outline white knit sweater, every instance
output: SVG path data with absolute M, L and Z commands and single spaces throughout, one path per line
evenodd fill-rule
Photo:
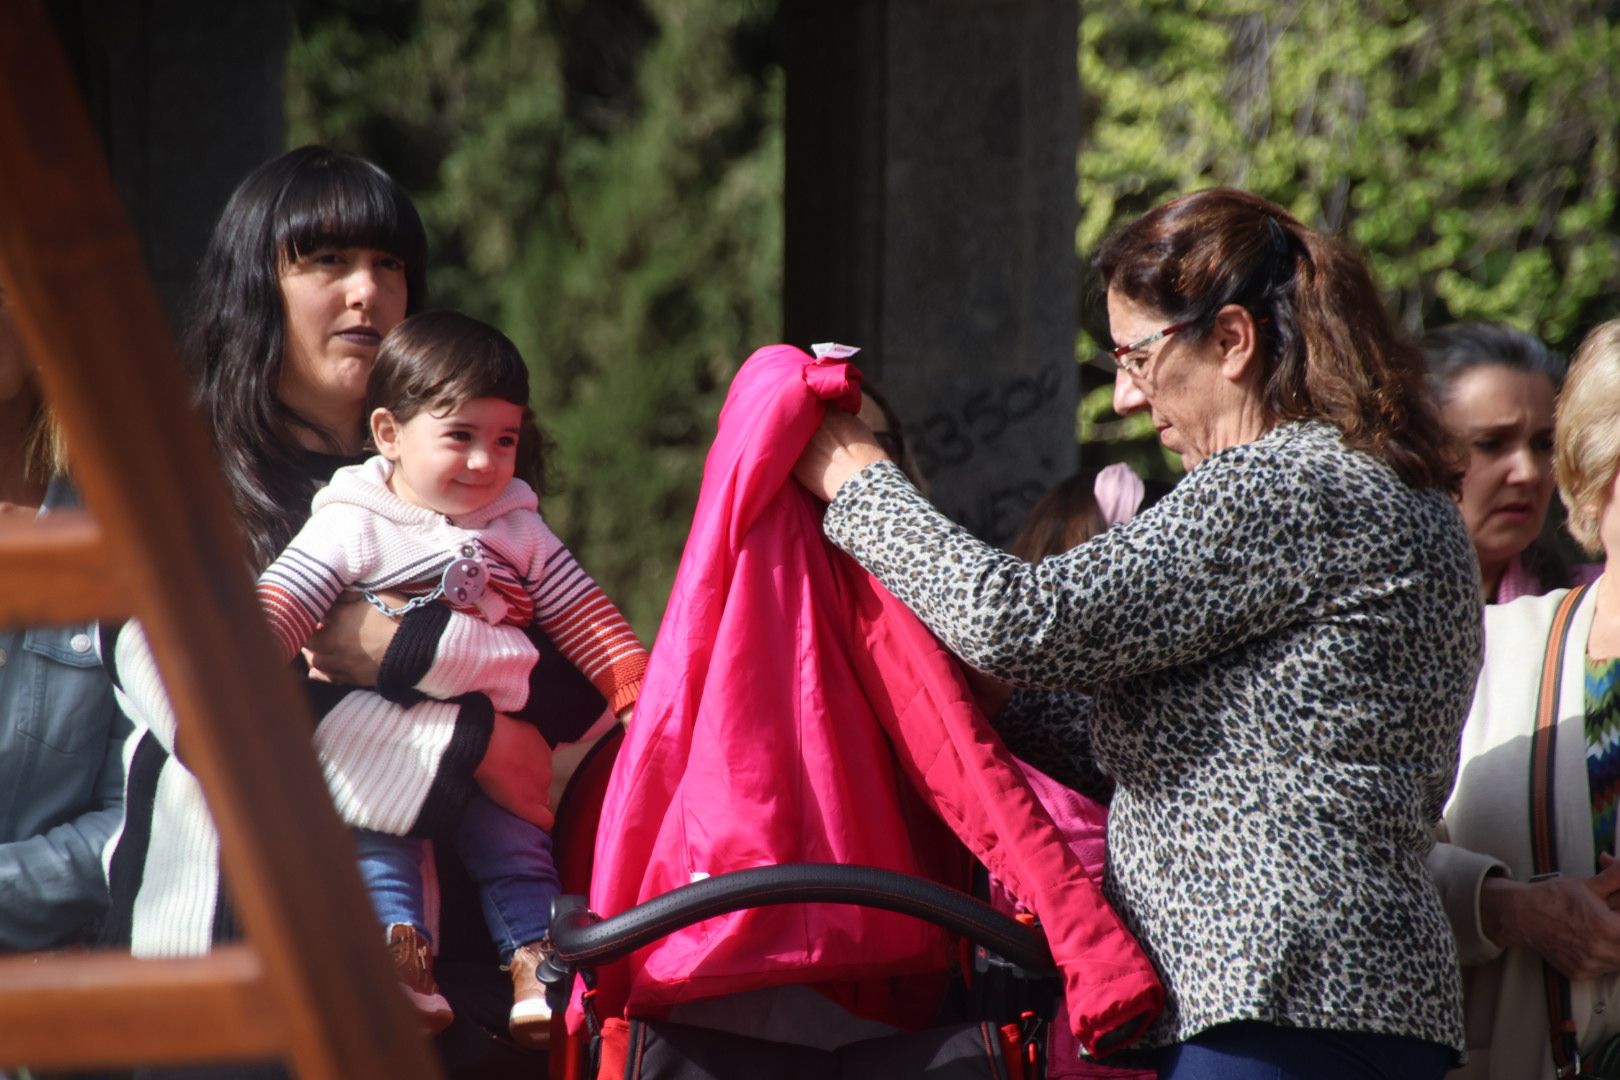
M 338 687 L 311 697 L 318 721 L 313 742 L 338 814 L 349 825 L 395 834 L 436 835 L 449 826 L 471 786 L 472 771 L 487 746 L 490 704 L 476 692 L 500 687 L 508 698 L 528 695 L 525 679 L 536 655 L 532 643 L 510 626 L 495 626 L 484 618 L 450 617 L 414 690 L 435 699 L 407 707 L 365 690 Z M 176 720 L 140 624 L 131 621 L 113 633 L 106 659 L 120 706 L 135 726 L 125 748 L 127 816 L 102 856 L 114 899 L 108 926 L 109 941 L 127 941 L 134 955 L 150 957 L 196 955 L 236 933 L 228 904 L 223 903 L 217 834 L 197 780 L 176 755 Z M 617 711 L 637 696 L 646 655 L 621 617 L 533 511 L 533 491 L 522 508 L 524 486 L 506 513 L 525 517 L 538 562 L 515 562 L 532 570 L 536 590 L 522 594 L 563 653 L 592 678 Z M 595 626 L 606 627 L 608 644 L 627 638 L 634 644 L 616 652 L 599 644 Z M 496 551 L 504 552 L 505 532 L 490 533 Z M 591 613 L 603 608 L 611 615 L 592 620 Z M 329 500 L 318 494 L 317 508 Z
M 359 465 L 340 469 L 313 500 L 314 514 L 284 552 L 260 577 L 259 595 L 288 659 L 296 654 L 343 590 L 351 588 L 366 592 L 397 590 L 413 596 L 430 594 L 449 566 L 473 564 L 485 591 L 462 600 L 447 594 L 439 601 L 496 625 L 500 632 L 489 636 L 493 651 L 467 658 L 479 668 L 476 684 L 500 712 L 523 707 L 529 692 L 529 670 L 536 657 L 532 642 L 517 628 L 534 623 L 547 633 L 566 657 L 595 684 L 615 711 L 634 700 L 645 665 L 645 651 L 622 616 L 540 517 L 535 492 L 516 478 L 484 508 L 455 519 L 401 500 L 386 486 L 392 464 L 378 455 Z M 448 696 L 440 691 L 467 683 L 464 672 L 447 672 L 446 687 L 425 683 L 418 688 L 431 697 Z

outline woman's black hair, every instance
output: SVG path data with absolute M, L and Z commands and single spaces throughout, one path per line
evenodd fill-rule
M 347 433 L 328 431 L 287 407 L 278 397 L 285 346 L 280 270 L 285 263 L 322 247 L 360 247 L 384 251 L 404 261 L 407 286 L 407 314 L 421 310 L 426 300 L 427 242 L 421 220 L 408 196 L 387 173 L 361 157 L 318 146 L 304 146 L 264 163 L 241 182 L 221 215 L 200 266 L 195 297 L 180 346 L 187 365 L 200 376 L 199 403 L 258 568 L 276 557 L 309 514 L 309 452 L 300 447 L 294 432 L 314 433 L 334 453 L 341 453 Z
M 888 431 L 874 432 L 877 441 L 918 489 L 926 495 L 929 491 L 929 483 L 917 461 L 913 446 L 907 435 L 902 419 L 889 400 L 871 380 L 863 380 L 861 388 L 863 395 L 874 403 L 884 418 Z
M 1545 376 L 1556 391 L 1560 389 L 1567 369 L 1567 362 L 1536 336 L 1501 323 L 1473 321 L 1450 324 L 1429 332 L 1420 341 L 1432 390 L 1442 405 L 1447 399 L 1460 375 L 1477 367 L 1489 365 Z

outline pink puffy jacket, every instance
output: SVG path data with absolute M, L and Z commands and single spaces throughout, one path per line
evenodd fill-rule
M 706 464 L 698 506 L 634 717 L 603 802 L 590 898 L 592 909 L 608 916 L 709 874 L 791 862 L 839 862 L 892 869 L 952 883 L 953 845 L 938 830 L 941 820 L 1040 919 L 1066 980 L 1071 1028 L 1083 1045 L 1156 1014 L 1164 998 L 1153 968 L 1055 829 L 1023 774 L 980 713 L 955 661 L 909 611 L 820 534 L 821 505 L 790 477 L 828 402 L 853 413 L 860 406 L 859 372 L 843 360 L 816 361 L 793 347 L 772 345 L 749 357 L 732 384 Z M 904 916 L 840 905 L 791 905 L 718 916 L 647 947 L 601 977 L 599 1003 L 606 1013 L 658 1009 L 675 1002 L 779 984 L 895 975 L 943 968 L 947 949 L 939 931 Z

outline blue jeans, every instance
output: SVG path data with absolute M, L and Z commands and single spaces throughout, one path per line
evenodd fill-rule
M 478 891 L 487 926 L 504 964 L 519 946 L 542 938 L 548 929 L 551 900 L 561 891 L 552 858 L 552 840 L 545 831 L 507 812 L 478 792 L 469 799 L 452 842 Z M 425 931 L 425 913 L 420 865 L 425 841 L 360 829 L 354 830 L 360 873 L 381 924 L 407 923 Z
M 1372 1033 L 1292 1028 L 1251 1021 L 1222 1024 L 1161 1052 L 1157 1064 L 1160 1080 L 1439 1080 L 1454 1064 L 1454 1051 L 1444 1045 L 1410 1037 Z

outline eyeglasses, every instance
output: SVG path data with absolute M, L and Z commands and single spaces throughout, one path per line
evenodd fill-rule
M 1140 378 L 1144 372 L 1147 359 L 1145 352 L 1146 347 L 1171 336 L 1193 324 L 1190 320 L 1176 323 L 1138 340 L 1109 350 L 1110 354 L 1117 365 L 1133 378 Z

